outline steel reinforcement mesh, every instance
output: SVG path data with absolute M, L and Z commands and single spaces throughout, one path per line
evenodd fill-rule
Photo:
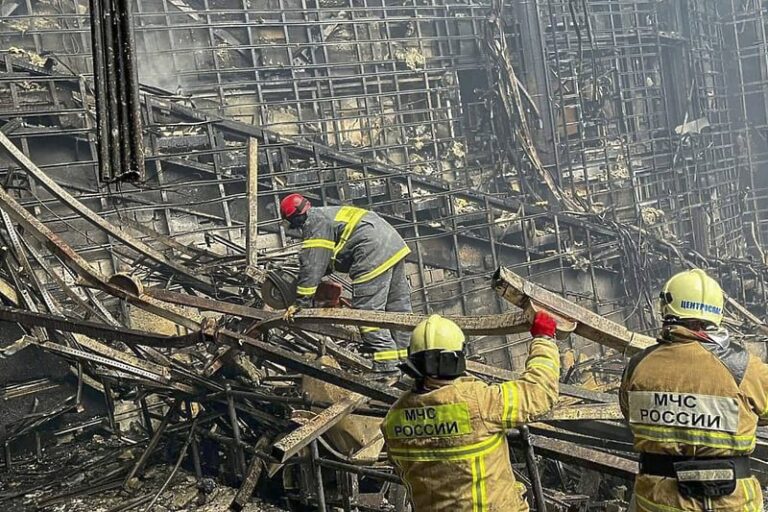
M 548 70 L 547 87 L 551 96 L 554 148 L 548 160 L 566 193 L 581 198 L 594 210 L 603 211 L 615 219 L 655 229 L 666 237 L 690 243 L 696 250 L 722 257 L 743 255 L 742 214 L 739 177 L 750 170 L 739 154 L 738 138 L 728 101 L 730 93 L 726 68 L 728 56 L 722 29 L 722 13 L 717 2 L 559 1 L 539 2 Z
M 579 199 L 591 221 L 555 213 L 562 206 L 537 200 L 542 187 L 516 143 L 501 140 L 520 131 L 519 118 L 504 126 L 500 119 L 499 56 L 489 44 L 488 22 L 500 7 L 478 3 L 347 1 L 341 2 L 241 1 L 201 2 L 138 0 L 135 11 L 147 137 L 147 184 L 140 189 L 99 185 L 93 143 L 88 17 L 84 2 L 29 1 L 5 5 L 0 26 L 4 73 L 0 74 L 0 126 L 53 177 L 78 193 L 89 206 L 114 220 L 125 216 L 185 242 L 204 245 L 237 255 L 243 244 L 245 145 L 249 137 L 259 138 L 263 243 L 269 252 L 292 246 L 275 221 L 275 202 L 288 190 L 300 190 L 323 204 L 350 202 L 378 210 L 397 226 L 415 249 L 409 269 L 417 310 L 471 314 L 505 309 L 488 291 L 488 277 L 500 263 L 602 313 L 648 330 L 655 324 L 649 303 L 657 282 L 680 265 L 679 259 L 659 257 L 629 225 L 722 261 L 760 253 L 765 205 L 759 174 L 767 153 L 756 142 L 766 121 L 761 77 L 733 71 L 739 61 L 748 70 L 764 40 L 752 18 L 753 38 L 726 2 L 553 1 L 514 3 L 504 6 L 502 27 L 536 150 L 566 197 Z M 9 178 L 32 208 L 109 273 L 134 263 L 111 241 L 60 207 L 15 173 Z M 748 262 L 715 272 L 749 305 L 765 304 L 764 272 Z M 754 243 L 742 227 L 744 217 L 758 221 Z M 210 115 L 242 122 L 227 129 Z M 509 346 L 488 340 L 491 352 Z

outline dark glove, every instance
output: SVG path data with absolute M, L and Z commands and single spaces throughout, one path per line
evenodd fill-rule
M 531 335 L 535 337 L 545 337 L 554 338 L 556 331 L 556 319 L 546 312 L 540 311 L 535 314 L 530 330 Z

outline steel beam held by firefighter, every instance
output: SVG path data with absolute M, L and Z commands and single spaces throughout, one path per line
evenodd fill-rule
M 657 344 L 635 355 L 626 366 L 620 390 L 620 405 L 634 436 L 634 447 L 640 454 L 640 472 L 636 479 L 631 509 L 650 512 L 716 510 L 762 510 L 763 505 L 760 485 L 750 472 L 749 456 L 755 448 L 757 424 L 768 424 L 768 366 L 731 341 L 728 332 L 720 326 L 723 318 L 724 296 L 719 284 L 702 270 L 696 269 L 675 274 L 665 285 L 659 297 L 663 326 Z
M 382 431 L 386 440 L 388 456 L 395 466 L 408 491 L 414 512 L 437 512 L 528 511 L 528 505 L 523 495 L 525 487 L 514 478 L 505 432 L 549 411 L 558 399 L 560 367 L 559 352 L 554 339 L 556 324 L 555 319 L 543 311 L 536 314 L 530 331 L 534 337 L 522 376 L 517 380 L 491 385 L 465 375 L 464 334 L 454 322 L 434 314 L 418 325 L 414 330 L 407 361 L 401 367 L 416 380 L 413 389 L 405 394 L 393 405 L 382 424 Z
M 307 199 L 298 193 L 284 197 L 280 205 L 281 217 L 301 232 L 303 241 L 300 256 L 300 269 L 297 284 L 297 301 L 286 310 L 285 318 L 290 319 L 295 312 L 302 308 L 311 306 L 323 278 L 328 272 L 335 271 L 349 274 L 353 287 L 352 307 L 358 309 L 410 313 L 411 309 L 410 291 L 405 272 L 405 257 L 411 252 L 402 238 L 392 226 L 374 212 L 353 206 L 313 207 Z M 364 326 L 360 328 L 365 354 L 372 359 L 374 372 L 395 372 L 401 360 L 406 358 L 411 333 L 381 329 L 375 326 Z

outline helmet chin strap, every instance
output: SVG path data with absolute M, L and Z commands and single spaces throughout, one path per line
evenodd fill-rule
M 714 331 L 718 330 L 718 326 L 702 320 L 691 319 L 691 320 L 682 319 L 672 316 L 663 319 L 663 327 L 667 327 L 678 326 L 686 328 L 690 330 L 699 331 Z
M 420 371 L 416 365 L 408 358 L 402 363 L 397 367 L 404 373 L 408 375 L 416 380 L 421 380 L 425 378 L 424 374 Z
M 307 215 L 305 214 L 296 214 L 291 217 L 288 220 L 292 229 L 298 229 L 302 227 L 306 221 Z

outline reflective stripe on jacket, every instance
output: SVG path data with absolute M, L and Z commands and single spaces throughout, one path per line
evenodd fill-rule
M 511 466 L 505 430 L 527 422 L 551 409 L 557 399 L 560 366 L 558 349 L 554 342 L 545 338 L 537 338 L 532 343 L 525 370 L 519 380 L 490 385 L 468 376 L 451 381 L 427 380 L 424 391 L 412 391 L 403 395 L 388 413 L 381 427 L 387 443 L 387 452 L 408 490 L 414 512 L 477 512 L 526 511 L 528 507 L 522 495 L 523 487 L 515 479 Z
M 303 241 L 300 256 L 300 270 L 297 285 L 297 294 L 300 300 L 313 296 L 322 278 L 333 263 L 333 270 L 348 273 L 354 284 L 360 284 L 371 280 L 385 272 L 409 254 L 410 250 L 398 232 L 386 221 L 374 212 L 351 206 L 339 207 L 314 207 L 309 210 L 306 221 L 302 228 Z
M 768 422 L 768 365 L 736 346 L 715 345 L 683 327 L 677 326 L 668 330 L 658 344 L 634 356 L 625 369 L 619 395 L 621 409 L 634 435 L 634 448 L 639 452 L 700 457 L 725 457 L 747 455 L 755 449 L 757 425 Z M 700 501 L 684 498 L 678 493 L 676 480 L 652 475 L 638 475 L 635 486 L 637 509 L 653 512 L 704 510 Z M 713 500 L 714 510 L 759 510 L 763 507 L 760 486 L 753 477 L 739 480 L 735 493 Z

